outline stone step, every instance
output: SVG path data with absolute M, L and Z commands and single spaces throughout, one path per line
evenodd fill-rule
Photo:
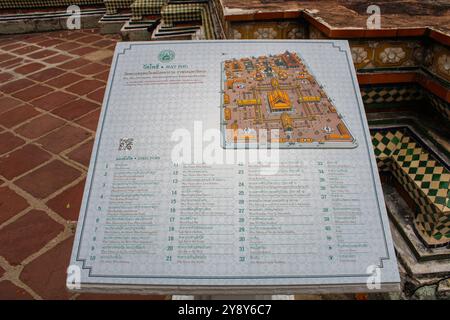
M 100 20 L 100 22 L 103 21 L 126 21 L 130 19 L 131 18 L 131 14 L 119 14 L 109 15 L 105 14 L 105 16 L 104 14 Z
M 65 11 L 56 11 L 54 12 L 41 12 L 25 13 L 21 13 L 6 15 L 0 15 L 0 22 L 6 21 L 33 19 L 53 18 L 60 17 L 68 17 L 72 14 Z M 82 10 L 80 13 L 81 16 L 96 14 L 105 14 L 105 9 L 90 9 L 88 10 Z
M 198 39 L 199 35 L 202 31 L 201 25 L 196 25 L 174 26 L 172 27 L 164 26 L 160 24 L 155 30 L 152 36 L 152 40 L 177 40 L 194 39 Z
M 135 29 L 146 28 L 153 26 L 153 25 L 159 21 L 156 20 L 148 20 L 144 21 L 140 21 L 138 22 L 129 21 L 126 23 L 125 24 L 123 28 L 129 30 Z
M 152 31 L 156 27 L 160 20 L 149 20 L 137 22 L 134 22 L 130 20 L 125 23 L 121 29 L 122 39 L 126 41 L 143 41 L 150 40 Z
M 159 19 L 145 19 L 137 21 L 131 20 L 129 21 L 130 25 L 134 25 L 147 24 L 153 24 L 159 22 Z
M 157 34 L 164 35 L 176 34 L 185 33 L 192 33 L 197 32 L 200 28 L 198 27 L 196 28 L 190 28 L 174 30 L 159 30 Z
M 195 30 L 190 30 L 167 32 L 156 32 L 154 35 L 155 38 L 164 37 L 176 36 L 185 35 L 189 35 L 193 36 L 199 29 Z
M 23 13 L 0 15 L 0 34 L 13 34 L 28 33 L 52 31 L 68 29 L 72 26 L 67 25 L 68 20 L 73 14 L 64 10 L 56 10 L 54 11 Z M 80 18 L 81 28 L 94 28 L 98 26 L 98 19 L 105 13 L 105 9 L 88 8 L 80 10 Z
M 129 21 L 131 17 L 131 14 L 104 14 L 98 23 L 100 27 L 100 33 L 103 34 L 110 34 L 119 33 L 124 25 L 125 25 L 125 23 Z

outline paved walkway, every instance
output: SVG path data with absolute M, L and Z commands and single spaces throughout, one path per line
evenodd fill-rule
M 0 37 L 0 299 L 74 299 L 127 298 L 164 299 L 164 296 L 148 296 L 84 294 L 68 293 L 65 287 L 65 279 L 88 166 L 94 137 L 114 47 L 118 37 L 114 35 L 100 35 L 97 30 L 81 30 Z

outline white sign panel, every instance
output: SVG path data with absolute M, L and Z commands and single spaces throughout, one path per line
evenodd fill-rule
M 144 290 L 150 292 L 277 292 L 284 293 L 347 290 L 393 289 L 400 280 L 367 122 L 347 41 L 305 41 L 202 41 L 172 42 L 124 42 L 117 45 L 112 65 L 92 155 L 70 266 L 78 270 L 81 289 Z

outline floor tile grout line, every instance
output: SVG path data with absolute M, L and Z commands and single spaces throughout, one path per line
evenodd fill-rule
M 37 109 L 41 114 L 42 115 L 47 114 L 64 121 L 68 123 L 76 126 L 82 129 L 88 130 L 89 131 L 95 135 L 95 131 L 91 129 L 82 126 L 75 122 L 81 119 L 83 117 L 95 111 L 99 108 L 101 108 L 101 106 L 98 107 L 80 116 L 73 119 L 67 119 L 56 114 L 52 113 L 52 111 L 57 110 L 55 109 L 61 108 L 72 102 L 77 100 L 73 100 L 66 103 L 59 107 L 51 110 L 46 110 L 38 107 L 34 107 L 32 104 L 31 106 Z M 34 117 L 26 120 L 24 121 L 27 122 L 35 119 L 38 117 Z M 10 128 L 14 130 L 19 127 L 19 125 L 15 126 Z M 40 136 L 39 138 L 43 137 L 44 136 Z
M 10 183 L 19 188 L 25 192 L 27 192 L 26 191 L 19 187 L 15 182 L 28 175 L 56 160 L 62 160 L 63 163 L 73 168 L 79 172 L 80 176 L 73 180 L 74 181 L 87 174 L 86 170 L 81 170 L 77 167 L 72 164 L 72 163 L 61 157 L 54 156 L 33 168 L 17 176 L 12 179 L 8 179 L 2 175 L 0 175 L 0 178 L 5 181 L 7 185 Z M 54 195 L 57 191 L 53 192 L 55 193 L 49 194 L 46 198 L 40 199 L 36 198 L 33 196 L 34 199 L 40 200 L 44 200 L 52 198 L 50 196 Z M 70 183 L 65 185 L 59 189 L 57 190 L 67 189 L 68 187 L 72 182 Z M 4 183 L 3 182 L 2 186 L 6 184 Z
M 87 178 L 87 174 L 84 174 L 79 177 L 53 193 L 49 195 L 44 199 L 42 201 L 45 205 L 47 207 L 52 211 L 59 216 L 60 216 L 57 212 L 53 211 L 46 203 L 60 195 L 69 189 L 75 186 Z M 66 220 L 67 221 L 76 223 L 78 221 L 74 221 Z M 60 218 L 64 219 L 62 216 Z
M 38 147 L 44 151 L 51 154 L 51 155 L 58 156 L 68 150 L 72 151 L 76 149 L 74 146 L 79 146 L 84 143 L 95 137 L 95 132 L 82 126 L 77 123 L 73 122 L 69 122 L 65 119 L 60 117 L 55 117 L 64 121 L 64 124 L 35 138 L 29 138 L 22 135 L 14 130 L 29 122 L 39 118 L 39 117 L 47 114 L 54 115 L 49 112 L 43 112 L 42 114 L 32 118 L 26 120 L 26 122 L 23 122 L 11 128 L 6 128 L 4 131 L 8 132 L 24 140 L 25 143 L 11 150 L 0 155 L 0 158 L 7 156 L 18 150 L 24 148 L 27 144 L 32 144 Z M 56 153 L 46 149 L 41 145 L 37 143 L 37 141 L 58 130 L 69 125 L 76 127 L 85 131 L 89 133 L 89 136 L 80 142 L 70 147 L 65 149 L 60 152 Z M 83 164 L 81 169 L 87 170 Z M 79 163 L 75 162 L 78 167 Z M 74 160 L 68 158 L 72 161 Z
M 69 101 L 60 106 L 50 110 L 46 110 L 38 107 L 33 106 L 30 102 L 26 102 L 20 101 L 24 103 L 19 105 L 18 105 L 9 110 L 0 114 L 1 117 L 5 113 L 12 111 L 20 107 L 28 106 L 37 109 L 40 113 L 33 117 L 25 119 L 25 120 L 10 127 L 5 126 L 0 124 L 0 128 L 8 131 L 13 130 L 16 135 L 21 135 L 14 131 L 16 129 L 23 125 L 32 121 L 38 118 L 43 115 L 47 114 L 57 118 L 75 126 L 88 131 L 93 134 L 95 134 L 96 130 L 93 130 L 87 127 L 82 126 L 76 122 L 80 120 L 84 117 L 89 115 L 101 109 L 102 104 L 96 101 L 89 98 L 84 100 L 88 100 L 87 101 L 98 105 L 99 106 L 79 116 L 72 119 L 65 118 L 53 113 L 52 111 L 63 107 L 71 103 L 80 99 L 84 99 L 83 95 L 77 99 Z M 46 96 L 42 96 L 35 99 L 31 100 L 31 102 L 40 98 L 44 97 Z M 37 137 L 39 138 L 43 136 Z
M 28 201 L 28 200 L 24 198 L 27 202 L 27 204 L 28 204 L 26 208 L 18 212 L 13 216 L 0 224 L 0 231 L 5 227 L 19 219 L 27 214 L 34 209 Z M 11 190 L 15 192 L 15 190 L 14 190 L 9 187 L 11 186 L 7 184 L 3 187 L 7 187 Z
M 30 105 L 31 107 L 38 108 L 47 112 L 50 112 L 57 109 L 62 107 L 72 102 L 80 99 L 84 99 L 92 103 L 102 106 L 103 98 L 101 102 L 88 97 L 91 94 L 103 88 L 104 90 L 106 87 L 106 82 L 102 80 L 97 79 L 84 79 L 76 82 L 73 84 L 77 84 L 84 80 L 96 80 L 104 83 L 104 85 L 96 88 L 82 95 L 66 90 L 70 85 L 60 88 L 48 85 L 53 91 L 34 98 L 28 101 L 24 101 L 21 99 L 14 96 L 13 94 L 23 90 L 19 90 L 12 92 L 8 93 L 0 92 L 3 93 L 3 97 L 8 97 L 12 99 L 21 101 L 23 103 L 11 109 L 1 113 L 0 115 L 6 113 L 26 104 Z M 48 95 L 56 92 L 60 92 L 68 94 L 77 96 L 77 99 L 72 100 L 67 102 L 62 105 L 50 110 L 46 110 L 35 106 L 31 102 L 44 98 Z M 71 120 L 63 119 L 67 121 L 77 120 L 77 118 Z M 105 72 L 103 71 L 98 74 Z
M 37 198 L 16 184 L 15 181 L 19 180 L 29 174 L 43 167 L 52 162 L 55 158 L 52 157 L 38 166 L 10 180 L 5 177 L 1 175 L 0 176 L 5 182 L 2 184 L 2 188 L 6 186 L 10 189 L 14 191 L 20 196 L 26 199 L 30 207 L 37 202 L 42 202 L 45 207 L 44 210 L 49 210 L 54 213 L 59 217 L 64 220 L 64 219 L 44 204 L 47 202 L 68 189 L 74 186 L 85 179 L 87 174 L 86 170 L 80 171 L 80 176 L 45 197 L 41 199 Z M 0 224 L 0 230 L 5 227 L 5 223 Z M 65 224 L 57 219 L 53 220 L 57 221 L 62 224 Z M 64 160 L 65 164 L 70 164 L 65 159 Z M 43 206 L 36 206 L 35 204 L 35 208 L 40 208 Z M 7 222 L 11 220 L 10 218 Z
M 5 274 L 0 278 L 0 281 L 8 280 L 15 284 L 19 287 L 24 289 L 34 296 L 42 299 L 32 288 L 20 279 L 21 274 L 27 265 L 31 263 L 35 260 L 56 247 L 57 246 L 74 235 L 74 229 L 70 226 L 65 228 L 42 247 L 28 256 L 15 266 L 10 264 L 6 258 L 0 255 L 0 266 L 5 270 Z
M 95 132 L 87 128 L 82 126 L 75 122 L 76 121 L 84 117 L 89 115 L 91 113 L 96 112 L 96 109 L 89 112 L 71 120 L 56 116 L 57 118 L 58 118 L 65 122 L 65 124 L 40 136 L 33 139 L 30 139 L 19 134 L 14 130 L 46 114 L 51 114 L 49 115 L 55 116 L 50 111 L 43 111 L 43 109 L 38 108 L 34 107 L 42 112 L 41 113 L 18 124 L 10 128 L 5 129 L 12 134 L 16 135 L 16 136 L 25 138 L 26 143 L 32 143 L 36 142 L 40 138 L 44 137 L 52 132 L 70 124 L 70 125 L 74 125 L 79 128 L 93 133 Z M 66 155 L 70 152 L 68 149 L 64 149 L 65 155 L 64 160 L 72 160 Z M 90 140 L 93 137 L 90 137 L 79 143 L 80 146 Z M 29 102 L 25 102 L 25 104 L 29 104 L 31 105 L 30 100 Z M 35 100 L 42 97 L 37 97 L 31 101 Z M 16 148 L 17 149 L 24 146 L 22 145 Z M 9 152 L 2 155 L 2 156 L 6 155 L 11 152 Z M 82 166 L 82 169 L 85 169 L 85 166 Z M 26 77 L 25 74 L 21 76 Z M 96 100 L 95 102 L 97 105 L 98 103 Z M 78 168 L 78 162 L 77 164 L 77 170 Z M 27 171 L 28 174 L 31 171 Z M 89 92 L 85 95 L 90 94 Z M 34 144 L 39 146 L 37 143 Z M 103 73 L 103 71 L 99 73 Z
M 67 93 L 81 97 L 85 97 L 98 103 L 100 102 L 87 97 L 90 94 L 98 90 L 103 87 L 98 87 L 82 95 L 80 95 L 74 92 L 67 90 L 67 88 L 74 86 L 85 80 L 89 80 L 102 82 L 106 87 L 106 81 L 95 77 L 109 70 L 107 69 L 91 75 L 87 75 L 75 72 L 77 70 L 66 70 L 62 69 L 64 72 L 54 78 L 43 81 L 38 81 L 32 78 L 29 78 L 29 76 L 40 72 L 48 69 L 42 69 L 32 73 L 25 75 L 19 74 L 19 76 L 15 78 L 9 80 L 1 85 L 3 86 L 13 82 L 26 79 L 34 83 L 29 86 L 8 93 L 2 92 L 3 94 L 8 95 L 12 98 L 23 101 L 19 98 L 13 95 L 23 91 L 24 91 L 35 85 L 39 84 L 47 88 L 51 88 L 55 91 L 59 91 L 61 90 Z M 59 88 L 55 86 L 47 83 L 65 75 L 66 74 L 73 74 L 82 78 L 73 83 Z M 39 99 L 51 93 L 46 93 L 42 95 L 34 98 L 31 101 Z
M 42 247 L 28 256 L 17 265 L 10 265 L 6 258 L 0 255 L 0 266 L 5 270 L 5 274 L 0 278 L 0 282 L 6 280 L 10 281 L 19 287 L 25 290 L 32 295 L 35 299 L 37 298 L 42 299 L 42 297 L 35 292 L 32 287 L 28 285 L 20 279 L 21 274 L 26 267 L 28 265 L 41 256 L 53 249 L 61 243 L 68 239 L 74 235 L 74 231 L 70 228 L 64 228 L 64 230 L 59 233 Z M 1 262 L 2 258 L 5 262 Z
M 18 278 L 11 281 L 10 279 L 10 281 L 19 287 L 23 289 L 29 293 L 35 300 L 44 300 L 41 296 L 34 291 L 30 286 L 25 283 L 19 278 Z M 20 277 L 20 274 L 19 275 Z
M 0 257 L 5 260 L 8 264 L 6 267 L 5 263 L 0 263 L 0 266 L 7 272 L 12 268 L 16 268 L 19 266 L 25 267 L 26 265 L 53 248 L 74 234 L 74 230 L 76 225 L 76 222 L 66 220 L 60 216 L 45 204 L 45 199 L 41 200 L 37 199 L 30 195 L 25 191 L 9 182 L 8 187 L 24 198 L 28 203 L 28 207 L 1 225 L 0 230 L 17 220 L 24 216 L 33 210 L 38 210 L 43 212 L 50 218 L 63 227 L 64 229 L 42 247 L 25 258 L 16 266 L 10 265 L 6 258 L 0 255 Z M 17 276 L 18 280 L 22 270 L 20 270 Z
M 25 266 L 32 262 L 36 259 L 57 246 L 59 244 L 68 239 L 72 236 L 74 235 L 74 230 L 69 227 L 64 228 L 64 229 L 37 251 L 36 251 L 24 259 L 21 263 Z
M 44 148 L 41 144 L 35 142 L 39 139 L 46 136 L 41 136 L 30 142 L 26 142 L 23 144 L 13 149 L 6 153 L 0 155 L 0 158 L 7 156 L 23 148 L 28 145 L 33 145 L 48 153 L 53 156 L 49 160 L 42 163 L 43 164 L 47 164 L 56 159 L 61 161 L 67 164 L 76 169 L 83 171 L 87 171 L 88 167 L 70 158 L 67 154 L 75 150 L 79 147 L 93 139 L 95 137 L 91 134 L 90 136 L 66 149 L 65 149 L 57 154 Z M 22 174 L 11 179 L 7 179 L 6 177 L 2 176 L 5 180 L 6 179 L 10 181 L 14 181 L 31 172 L 35 170 L 30 169 Z M 64 127 L 64 125 L 55 129 L 55 131 Z M 32 169 L 37 168 L 36 166 Z M 41 167 L 41 164 L 38 165 Z
M 13 129 L 5 129 L 3 133 L 8 132 L 20 138 L 26 142 L 19 146 L 4 153 L 0 154 L 0 158 L 1 157 L 8 155 L 19 149 L 23 148 L 27 144 L 34 144 L 40 147 L 47 152 L 55 154 L 55 155 L 60 154 L 72 148 L 74 145 L 73 145 L 61 151 L 56 153 L 50 150 L 45 149 L 43 146 L 37 143 L 40 139 L 44 138 L 53 133 L 65 127 L 72 126 L 85 131 L 90 135 L 80 142 L 75 145 L 79 145 L 82 142 L 86 142 L 94 137 L 95 137 L 95 132 L 78 124 L 74 122 L 68 122 L 64 119 L 59 117 L 54 117 L 60 120 L 64 120 L 64 124 L 53 129 L 35 138 L 29 138 L 20 134 Z M 21 125 L 14 128 L 19 128 L 23 125 L 25 125 L 30 122 L 21 123 Z M 34 117 L 31 121 L 38 119 L 40 117 Z M 44 113 L 41 115 L 53 115 L 48 113 Z
M 38 44 L 47 41 L 52 40 L 56 40 L 57 38 L 50 39 L 36 43 L 24 43 L 23 46 L 17 48 L 12 51 L 8 51 L 1 49 L 3 51 L 9 53 L 7 54 L 12 54 L 20 58 L 24 58 L 24 56 L 30 59 L 36 60 L 40 59 L 44 59 L 46 60 L 53 57 L 57 54 L 61 54 L 69 55 L 75 57 L 81 57 L 77 54 L 72 52 L 81 49 L 77 48 L 69 51 L 62 49 L 56 47 L 68 43 L 84 47 L 88 47 L 93 49 L 102 48 L 98 47 L 92 45 L 93 43 L 86 44 L 81 42 L 77 42 L 76 40 L 65 40 L 60 43 L 55 45 L 43 46 Z M 51 50 L 56 52 L 51 55 L 40 58 L 35 58 L 30 56 L 42 50 Z M 13 52 L 22 49 L 27 46 L 35 46 L 40 48 L 28 53 L 19 53 Z
M 32 210 L 38 210 L 43 211 L 56 222 L 66 227 L 69 222 L 70 222 L 46 205 L 46 201 L 47 202 L 62 193 L 66 190 L 74 186 L 85 179 L 85 176 L 81 176 L 69 184 L 64 186 L 64 190 L 59 189 L 50 195 L 43 199 L 36 198 L 31 194 L 21 188 L 17 185 L 11 182 L 7 183 L 7 187 L 11 190 L 15 192 L 27 201 L 28 207 L 14 216 L 9 219 L 0 225 L 0 230 L 1 230 L 21 217 L 25 215 Z M 16 218 L 19 213 L 20 217 Z
M 65 162 L 73 167 L 80 170 L 86 171 L 88 169 L 84 166 L 75 161 L 69 158 L 64 158 L 59 155 L 75 146 L 72 146 L 58 153 L 51 152 L 35 142 L 40 139 L 44 137 L 48 134 L 61 128 L 68 125 L 72 125 L 80 129 L 85 130 L 90 133 L 90 136 L 78 144 L 80 145 L 87 142 L 95 136 L 95 131 L 84 127 L 74 121 L 76 121 L 92 113 L 97 111 L 97 107 L 96 109 L 92 110 L 91 111 L 71 120 L 66 119 L 53 114 L 49 111 L 46 110 L 41 112 L 40 114 L 10 128 L 5 128 L 5 131 L 9 132 L 25 140 L 25 144 L 24 144 L 14 149 L 18 150 L 28 144 L 32 144 L 44 151 L 54 156 Z M 65 122 L 65 124 L 46 133 L 36 138 L 32 139 L 22 136 L 13 130 L 17 128 L 24 124 L 36 119 L 45 114 L 49 114 Z M 1 158 L 13 152 L 9 151 L 1 155 Z M 15 181 L 17 177 L 13 177 L 12 181 Z M 46 163 L 50 162 L 53 159 L 49 159 Z M 75 150 L 74 147 L 71 151 Z M 31 172 L 30 170 L 25 173 Z M 37 110 L 43 110 L 42 108 Z
M 35 292 L 30 286 L 25 283 L 20 279 L 20 275 L 24 269 L 25 265 L 20 264 L 15 266 L 10 265 L 8 261 L 4 257 L 0 256 L 0 266 L 6 271 L 0 278 L 0 282 L 5 281 L 9 281 L 18 287 L 25 290 L 27 292 L 35 299 L 42 300 L 42 297 Z
M 55 47 L 57 46 L 49 46 L 45 47 L 41 46 L 38 50 L 25 54 L 16 53 L 13 51 L 8 51 L 0 49 L 8 54 L 16 56 L 15 58 L 10 59 L 4 62 L 18 58 L 34 60 L 42 64 L 49 65 L 56 65 L 53 63 L 49 63 L 42 60 L 41 59 L 47 60 L 54 57 L 58 54 L 62 54 L 67 56 L 71 56 L 72 60 L 70 60 L 59 63 L 57 63 L 61 65 L 69 62 L 75 59 L 83 58 L 85 56 L 91 53 L 80 55 L 71 52 L 81 49 L 79 48 L 69 51 L 61 49 Z M 43 50 L 50 50 L 55 51 L 55 53 L 46 57 L 38 58 L 30 57 L 34 54 Z M 84 47 L 88 47 L 92 49 L 98 49 L 90 53 L 97 51 L 104 51 L 108 50 L 107 47 L 96 47 L 89 44 L 88 45 L 81 43 L 74 43 L 79 46 Z M 103 65 L 108 65 L 102 61 L 108 58 L 106 57 L 98 61 L 86 59 L 92 62 L 96 62 Z M 24 46 L 30 45 L 39 46 L 38 44 L 24 44 Z M 75 41 L 70 41 L 70 40 L 64 43 L 71 43 Z M 20 47 L 14 50 L 20 50 L 23 47 Z M 84 66 L 79 67 L 74 69 L 78 69 Z
M 50 240 L 42 247 L 38 250 L 32 253 L 22 260 L 18 265 L 24 267 L 28 264 L 44 254 L 55 247 L 62 242 L 74 235 L 77 222 L 68 221 L 61 217 L 44 203 L 40 200 L 33 201 L 29 201 L 27 198 L 29 197 L 35 200 L 33 196 L 26 194 L 25 190 L 23 193 L 22 193 L 20 188 L 10 183 L 9 187 L 14 191 L 25 198 L 30 205 L 27 209 L 25 213 L 20 216 L 23 216 L 33 210 L 43 211 L 48 217 L 53 219 L 57 223 L 63 227 L 63 230 Z M 13 268 L 18 267 L 16 266 L 11 266 L 4 256 L 0 256 L 3 259 Z M 16 277 L 19 277 L 22 270 L 21 269 Z M 0 263 L 0 266 L 4 267 L 5 263 Z M 5 267 L 5 271 L 9 271 L 9 267 Z M 0 228 L 0 230 L 4 227 L 4 223 Z M 13 220 L 15 221 L 21 217 Z
M 40 112 L 35 116 L 27 119 L 9 128 L 2 125 L 0 127 L 4 127 L 4 131 L 7 131 L 27 141 L 27 143 L 33 143 L 38 140 L 55 131 L 67 125 L 72 125 L 78 128 L 86 131 L 95 136 L 95 131 L 89 128 L 83 126 L 76 122 L 77 121 L 98 111 L 97 108 L 94 109 L 73 119 L 67 119 L 60 116 L 51 112 L 56 109 L 48 110 L 43 109 L 38 107 L 34 107 L 31 103 L 33 101 L 42 97 L 38 97 L 38 98 L 31 100 L 31 102 L 25 102 L 22 104 L 15 107 L 10 110 L 6 111 L 7 112 L 11 111 L 19 107 L 24 107 L 22 106 L 28 105 L 38 110 Z M 26 137 L 15 131 L 17 129 L 44 115 L 49 115 L 65 122 L 65 124 L 59 127 L 47 132 L 39 137 L 34 138 L 30 138 Z M 22 145 L 16 148 L 7 152 L 2 154 L 2 157 L 24 146 Z M 61 108 L 76 100 L 72 100 L 64 104 L 58 108 Z M 99 104 L 96 101 L 95 104 Z
M 16 129 L 25 124 L 27 124 L 32 121 L 36 119 L 37 119 L 43 115 L 41 112 L 36 115 L 32 117 L 25 119 L 25 120 L 10 127 L 6 127 L 7 130 L 16 135 L 20 135 L 14 131 Z M 26 102 L 24 102 L 24 104 L 19 105 L 10 110 L 9 110 L 6 112 L 12 111 L 19 107 L 29 106 L 30 107 L 35 108 L 30 104 Z M 27 138 L 23 136 L 21 136 L 19 137 L 25 138 Z M 0 115 L 1 117 L 1 113 Z

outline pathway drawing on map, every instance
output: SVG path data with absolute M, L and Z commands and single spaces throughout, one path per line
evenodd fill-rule
M 297 53 L 286 51 L 282 54 L 226 60 L 222 64 L 222 85 L 221 122 L 222 144 L 223 148 L 257 148 L 263 146 L 273 147 L 276 142 L 279 148 L 355 148 L 357 144 L 354 137 L 330 98 Z

